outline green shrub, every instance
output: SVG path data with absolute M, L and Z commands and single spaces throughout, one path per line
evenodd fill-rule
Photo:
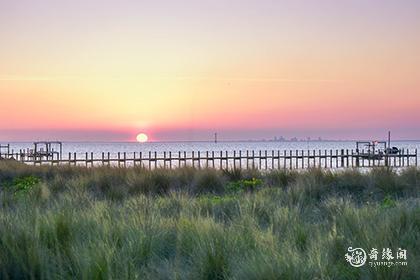
M 246 179 L 240 180 L 235 182 L 231 182 L 227 184 L 227 190 L 230 192 L 252 191 L 254 191 L 263 186 L 263 181 L 260 179 L 253 178 L 248 180 Z
M 385 208 L 389 208 L 394 207 L 396 206 L 396 202 L 392 199 L 392 197 L 388 195 L 389 196 L 386 196 L 383 200 L 381 204 L 381 207 Z

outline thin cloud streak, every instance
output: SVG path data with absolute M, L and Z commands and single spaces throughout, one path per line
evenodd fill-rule
M 281 83 L 335 83 L 344 82 L 344 80 L 330 79 L 300 79 L 278 78 L 267 78 L 263 77 L 259 78 L 233 77 L 216 77 L 194 76 L 163 77 L 94 77 L 65 76 L 64 76 L 0 76 L 0 81 L 67 81 L 65 80 L 72 81 L 78 80 L 81 81 L 97 80 L 112 81 L 125 81 L 148 80 L 198 80 L 219 81 L 223 81 L 227 82 L 231 81 L 256 82 Z

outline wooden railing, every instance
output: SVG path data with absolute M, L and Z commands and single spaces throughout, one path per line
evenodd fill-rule
M 398 154 L 371 154 L 365 151 L 342 149 L 340 150 L 294 150 L 282 151 L 278 150 L 264 151 L 228 151 L 174 152 L 123 152 L 114 154 L 102 152 L 98 154 L 90 153 L 79 154 L 71 153 L 64 155 L 39 156 L 22 153 L 12 153 L 0 155 L 4 159 L 11 159 L 28 164 L 37 165 L 47 164 L 56 165 L 66 164 L 71 165 L 93 166 L 106 165 L 123 167 L 134 166 L 140 166 L 150 169 L 161 167 L 166 168 L 174 168 L 188 166 L 199 168 L 239 168 L 248 169 L 252 168 L 261 169 L 303 169 L 312 167 L 329 168 L 333 169 L 340 168 L 359 168 L 381 166 L 398 167 L 417 166 L 418 162 L 417 150 L 401 149 Z

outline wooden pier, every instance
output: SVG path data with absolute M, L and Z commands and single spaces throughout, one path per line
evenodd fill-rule
M 365 156 L 370 153 L 360 150 L 339 149 L 341 150 L 295 150 L 233 151 L 161 152 L 122 152 L 112 154 L 108 152 L 79 154 L 73 153 L 48 156 L 33 156 L 29 157 L 22 151 L 15 153 L 0 154 L 0 158 L 11 159 L 30 165 L 42 165 L 46 164 L 55 165 L 70 165 L 91 167 L 96 166 L 110 166 L 125 167 L 140 166 L 147 169 L 162 168 L 175 168 L 187 166 L 196 168 L 241 169 L 258 169 L 262 170 L 279 169 L 304 169 L 314 167 L 329 169 L 352 168 L 366 168 L 379 166 L 398 167 L 418 166 L 418 155 L 417 150 L 401 149 L 398 154 L 384 154 L 379 157 L 373 154 L 371 158 Z

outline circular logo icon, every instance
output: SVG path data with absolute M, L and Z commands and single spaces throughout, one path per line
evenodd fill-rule
M 363 266 L 366 262 L 367 256 L 365 250 L 361 248 L 355 248 L 349 247 L 348 249 L 348 253 L 345 254 L 345 258 L 347 262 L 349 262 L 351 266 L 355 267 L 359 267 Z

